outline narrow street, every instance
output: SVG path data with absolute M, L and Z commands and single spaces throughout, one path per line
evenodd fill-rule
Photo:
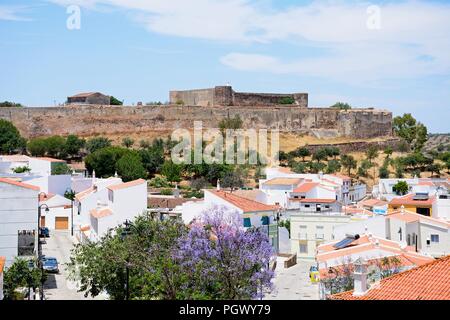
M 74 282 L 67 279 L 66 263 L 70 262 L 70 252 L 73 246 L 73 243 L 69 231 L 55 230 L 50 230 L 50 238 L 46 238 L 46 243 L 42 243 L 42 253 L 47 257 L 55 257 L 59 263 L 59 274 L 49 274 L 46 282 L 44 286 L 45 300 L 92 300 L 92 297 L 85 298 L 83 292 L 77 292 L 77 284 Z M 96 299 L 100 299 L 98 296 Z
M 283 265 L 282 259 L 278 260 L 274 282 L 275 290 L 271 294 L 267 295 L 265 299 L 270 300 L 319 300 L 319 291 L 318 284 L 311 284 L 309 276 L 309 270 L 311 266 L 315 264 L 314 261 L 300 261 L 293 267 L 285 269 Z

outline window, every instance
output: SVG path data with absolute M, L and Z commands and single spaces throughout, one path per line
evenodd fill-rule
M 331 207 L 329 205 L 325 205 L 325 208 L 328 209 Z
M 301 199 L 306 199 L 306 196 L 301 196 Z
M 301 253 L 305 253 L 309 252 L 307 250 L 307 244 L 305 243 L 300 243 L 299 246 L 299 252 Z
M 114 195 L 113 191 L 109 190 L 108 197 L 110 202 L 114 202 Z
M 298 199 L 299 197 L 298 196 L 294 196 L 294 199 Z
M 410 246 L 411 244 L 411 236 L 409 233 L 407 236 L 407 245 Z
M 18 232 L 18 256 L 30 256 L 34 255 L 35 249 L 35 231 L 29 231 L 23 230 Z
M 310 205 L 309 204 L 305 204 L 304 207 L 306 208 L 310 208 Z
M 251 227 L 251 219 L 249 218 L 244 218 L 244 227 L 249 228 Z
M 439 243 L 439 235 L 437 234 L 432 234 L 431 237 L 431 242 L 434 243 Z
M 316 226 L 316 239 L 324 239 L 324 226 Z
M 269 218 L 268 216 L 264 216 L 261 218 L 262 224 L 263 225 L 269 225 Z

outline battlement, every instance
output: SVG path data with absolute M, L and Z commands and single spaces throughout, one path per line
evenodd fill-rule
M 194 106 L 212 107 L 213 106 L 245 106 L 249 107 L 262 106 L 280 106 L 284 105 L 293 106 L 304 108 L 308 108 L 308 93 L 279 94 L 269 93 L 251 93 L 237 92 L 230 86 L 217 86 L 213 88 L 178 91 L 170 91 L 170 104 L 180 104 Z

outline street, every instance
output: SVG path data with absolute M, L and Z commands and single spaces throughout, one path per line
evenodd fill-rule
M 50 230 L 50 238 L 46 238 L 46 243 L 42 243 L 42 253 L 47 257 L 55 257 L 59 263 L 59 274 L 49 274 L 46 282 L 44 286 L 45 300 L 92 300 L 92 297 L 85 298 L 83 292 L 77 292 L 76 283 L 67 280 L 67 273 L 65 264 L 70 261 L 70 252 L 73 246 L 73 243 L 69 231 L 55 230 Z
M 300 261 L 293 267 L 285 269 L 283 263 L 284 259 L 279 258 L 277 262 L 277 267 L 275 271 L 276 273 L 274 281 L 275 289 L 271 294 L 267 295 L 265 299 L 270 300 L 319 300 L 319 291 L 318 284 L 311 284 L 309 277 L 309 270 L 311 266 L 315 264 L 314 261 Z

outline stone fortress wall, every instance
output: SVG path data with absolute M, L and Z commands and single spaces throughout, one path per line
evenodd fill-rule
M 392 136 L 392 113 L 388 111 L 369 109 L 353 109 L 346 111 L 329 108 L 301 108 L 297 106 L 250 106 L 243 108 L 239 106 L 218 106 L 210 107 L 167 105 L 130 107 L 132 106 L 98 106 L 72 105 L 64 107 L 0 108 L 0 118 L 13 122 L 24 136 L 28 138 L 42 136 L 76 134 L 82 136 L 90 136 L 102 134 L 125 134 L 155 131 L 165 132 L 180 128 L 192 129 L 195 121 L 203 121 L 203 128 L 217 128 L 220 121 L 225 118 L 239 115 L 244 122 L 244 129 L 278 129 L 282 132 L 289 132 L 303 134 L 310 134 L 321 138 L 338 137 L 347 137 L 357 139 L 367 139 L 381 137 Z M 205 92 L 206 98 L 209 94 Z
M 234 91 L 231 86 L 217 86 L 214 88 L 178 91 L 170 91 L 170 104 L 181 104 L 193 106 L 244 106 L 248 107 L 263 106 L 270 106 L 281 105 L 280 100 L 284 98 L 292 98 L 295 102 L 292 106 L 302 107 L 304 108 L 308 107 L 308 94 L 306 93 L 283 94 L 261 93 L 246 93 Z

